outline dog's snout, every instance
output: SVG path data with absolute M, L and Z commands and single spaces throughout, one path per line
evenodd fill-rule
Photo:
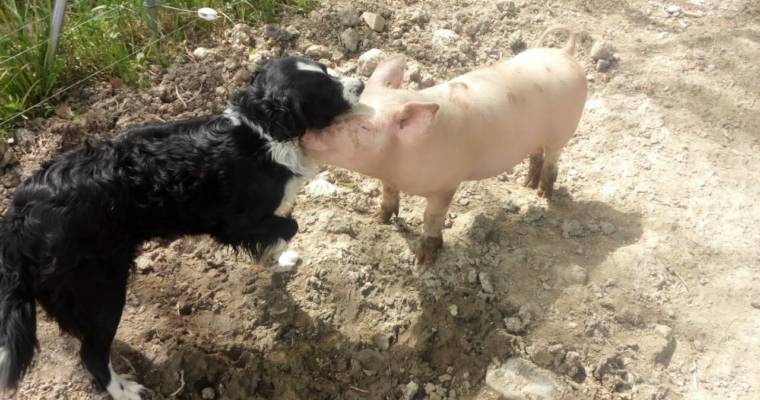
M 364 81 L 358 80 L 358 83 L 355 90 L 357 95 L 361 95 L 365 87 Z

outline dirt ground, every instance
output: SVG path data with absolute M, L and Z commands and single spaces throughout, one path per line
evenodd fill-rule
M 28 142 L 11 147 L 20 164 L 6 166 L 0 181 L 1 209 L 5 208 L 13 186 L 52 154 L 91 137 L 107 137 L 124 127 L 148 121 L 172 120 L 223 109 L 229 92 L 245 83 L 249 61 L 284 54 L 309 54 L 345 74 L 359 76 L 358 56 L 372 48 L 406 54 L 413 72 L 405 84 L 420 87 L 513 54 L 553 23 L 571 23 L 586 31 L 577 56 L 589 74 L 589 99 L 580 127 L 561 158 L 557 202 L 550 205 L 520 185 L 527 166 L 493 179 L 465 184 L 455 197 L 445 232 L 446 246 L 433 269 L 414 268 L 412 252 L 421 231 L 422 199 L 403 195 L 400 217 L 387 226 L 374 223 L 370 215 L 379 204 L 379 183 L 351 172 L 328 168 L 301 193 L 295 215 L 302 228 L 293 245 L 304 257 L 296 272 L 278 275 L 216 246 L 207 238 L 185 238 L 169 243 L 147 243 L 136 268 L 112 358 L 116 371 L 133 374 L 160 399 L 497 399 L 515 389 L 524 398 L 587 399 L 760 399 L 760 206 L 760 100 L 760 4 L 755 0 L 592 0 L 542 1 L 413 0 L 381 2 L 330 1 L 307 16 L 290 16 L 278 25 L 234 30 L 224 39 L 187 44 L 188 52 L 169 68 L 151 68 L 156 86 L 142 92 L 110 81 L 94 84 L 58 107 L 54 117 L 29 123 Z M 76 341 L 61 335 L 43 315 L 39 322 L 40 349 L 32 370 L 12 399 L 102 399 L 79 364 Z M 608 67 L 591 60 L 592 46 L 603 40 L 615 48 Z M 388 20 L 382 32 L 374 32 L 357 16 L 363 11 L 377 12 Z M 341 37 L 350 26 L 361 40 L 358 51 L 346 51 Z M 519 379 L 508 376 L 518 364 Z

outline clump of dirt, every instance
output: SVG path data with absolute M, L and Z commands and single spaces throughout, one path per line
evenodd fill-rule
M 760 32 L 754 1 L 657 1 L 579 0 L 570 2 L 437 0 L 372 2 L 329 2 L 306 16 L 290 16 L 280 24 L 253 28 L 240 26 L 214 42 L 189 44 L 188 52 L 169 68 L 152 67 L 153 86 L 143 91 L 104 81 L 89 87 L 56 108 L 57 116 L 29 123 L 24 142 L 0 152 L 0 208 L 4 209 L 17 182 L 54 154 L 87 140 L 109 137 L 129 125 L 186 118 L 222 110 L 231 91 L 244 86 L 255 61 L 279 55 L 309 53 L 340 73 L 360 77 L 358 57 L 372 48 L 408 56 L 405 87 L 422 88 L 523 50 L 548 26 L 562 22 L 584 29 L 577 57 L 588 73 L 590 95 L 580 128 L 561 157 L 558 200 L 550 205 L 519 185 L 526 166 L 493 179 L 463 184 L 447 217 L 444 249 L 433 269 L 416 269 L 412 253 L 421 232 L 422 199 L 403 195 L 400 216 L 389 225 L 376 225 L 370 216 L 379 203 L 379 183 L 355 173 L 328 167 L 301 193 L 295 215 L 302 227 L 293 244 L 305 258 L 296 272 L 277 276 L 203 238 L 185 238 L 169 243 L 148 243 L 138 260 L 112 358 L 116 371 L 133 374 L 160 399 L 495 399 L 514 390 L 506 379 L 485 379 L 511 373 L 546 378 L 556 399 L 623 399 L 756 398 L 760 395 L 757 339 L 760 293 L 757 288 L 760 237 L 757 175 L 760 122 L 759 82 Z M 31 372 L 14 396 L 19 399 L 93 399 L 93 387 L 77 361 L 75 340 L 59 336 L 55 325 L 40 317 L 40 351 Z M 367 11 L 385 19 L 384 29 L 372 30 L 360 16 Z M 529 366 L 529 373 L 514 372 L 514 366 Z

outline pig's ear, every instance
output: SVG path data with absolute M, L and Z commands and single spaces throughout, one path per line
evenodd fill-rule
M 439 105 L 435 103 L 413 102 L 406 103 L 398 114 L 397 119 L 398 132 L 401 136 L 412 137 L 415 135 L 421 135 L 427 132 L 435 120 L 439 109 Z
M 403 55 L 398 55 L 383 61 L 377 66 L 367 82 L 366 89 L 369 90 L 387 88 L 399 88 L 403 79 L 405 60 Z

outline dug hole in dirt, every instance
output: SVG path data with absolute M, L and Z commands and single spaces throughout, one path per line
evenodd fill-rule
M 0 208 L 4 210 L 18 181 L 56 153 L 90 138 L 105 138 L 126 127 L 152 121 L 170 121 L 222 110 L 231 91 L 245 84 L 253 61 L 277 55 L 305 54 L 348 76 L 366 77 L 382 54 L 403 53 L 408 59 L 405 87 L 422 88 L 520 51 L 550 25 L 567 22 L 584 30 L 577 57 L 588 73 L 590 95 L 578 132 L 562 154 L 556 201 L 551 206 L 520 185 L 526 166 L 492 179 L 464 184 L 457 194 L 447 220 L 444 249 L 433 269 L 413 267 L 413 252 L 421 230 L 423 199 L 403 195 L 400 216 L 389 225 L 374 224 L 371 214 L 379 205 L 379 182 L 344 170 L 327 168 L 300 194 L 295 215 L 302 229 L 292 245 L 304 258 L 296 272 L 279 275 L 219 247 L 207 238 L 187 237 L 168 243 L 147 243 L 137 263 L 112 357 L 116 371 L 133 375 L 160 399 L 600 399 L 760 399 L 760 256 L 759 243 L 760 149 L 760 3 L 753 0 L 658 0 L 484 1 L 449 0 L 368 2 L 328 1 L 307 16 L 288 16 L 281 24 L 258 27 L 237 26 L 220 39 L 188 44 L 188 53 L 169 68 L 151 68 L 154 87 L 141 91 L 106 82 L 95 84 L 56 107 L 56 116 L 30 122 L 21 132 L 22 142 L 0 152 Z M 39 323 L 40 353 L 13 399 L 99 399 L 78 360 L 78 344 L 41 315 Z

